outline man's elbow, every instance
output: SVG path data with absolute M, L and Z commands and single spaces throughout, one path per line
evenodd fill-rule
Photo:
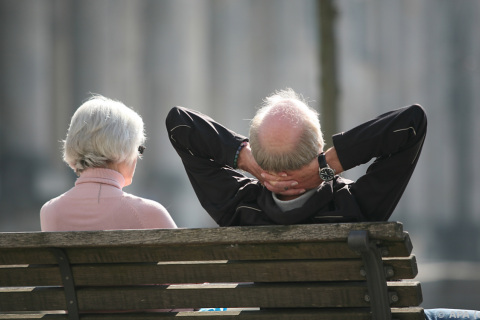
M 419 104 L 412 104 L 408 109 L 415 124 L 417 134 L 425 135 L 426 134 L 427 122 L 427 115 L 425 109 Z
M 169 131 L 176 126 L 179 121 L 180 117 L 181 119 L 182 108 L 178 106 L 176 106 L 172 108 L 168 113 L 165 121 L 168 132 Z

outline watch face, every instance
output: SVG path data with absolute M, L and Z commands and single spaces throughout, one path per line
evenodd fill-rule
M 319 174 L 320 178 L 324 181 L 329 181 L 333 179 L 335 174 L 334 170 L 328 167 L 324 168 L 322 168 L 319 172 Z

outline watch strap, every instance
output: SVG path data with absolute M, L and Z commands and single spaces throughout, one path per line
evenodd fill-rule
M 326 161 L 325 153 L 323 152 L 319 154 L 317 159 L 318 159 L 319 168 L 321 169 L 324 168 L 328 167 L 328 165 Z

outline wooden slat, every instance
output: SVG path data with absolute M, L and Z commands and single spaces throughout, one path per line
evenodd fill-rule
M 387 282 L 389 292 L 395 292 L 399 298 L 398 301 L 392 302 L 391 306 L 399 308 L 402 307 L 419 306 L 423 300 L 422 292 L 420 283 L 415 281 L 402 281 L 398 282 Z
M 51 251 L 47 248 L 16 248 L 4 249 L 0 248 L 0 265 L 23 264 L 56 264 L 57 260 Z
M 270 310 L 248 311 L 201 312 L 138 313 L 96 314 L 84 314 L 80 316 L 80 320 L 138 320 L 161 319 L 174 319 L 179 317 L 186 320 L 197 320 L 209 318 L 214 319 L 220 319 L 247 320 L 255 319 L 264 320 L 344 320 L 371 320 L 371 315 L 368 309 L 348 309 L 344 310 L 334 309 L 317 309 L 299 310 L 292 309 Z M 403 309 L 392 309 L 392 314 L 395 319 L 402 320 L 424 320 L 425 318 L 422 308 L 407 308 Z M 33 319 L 54 320 L 67 320 L 69 316 L 56 314 L 51 315 L 39 314 L 35 314 L 23 316 L 19 315 L 0 315 L 0 319 L 19 320 Z
M 24 312 L 20 313 L 14 313 L 4 314 L 0 313 L 0 320 L 8 319 L 9 320 L 30 320 L 34 319 L 51 320 L 68 320 L 68 315 L 64 313 L 62 314 L 53 313 L 41 312 L 42 313 L 36 312 Z M 141 314 L 136 314 L 139 315 Z
M 59 268 L 57 265 L 30 266 L 31 265 L 20 265 L 18 266 L 0 267 L 0 288 L 12 286 L 18 287 L 25 286 L 58 286 L 62 285 L 62 281 Z
M 413 254 L 407 258 L 406 257 L 394 258 L 384 258 L 383 260 L 384 268 L 390 267 L 393 268 L 393 276 L 387 276 L 387 279 L 391 280 L 414 279 L 418 274 L 418 268 L 416 258 Z
M 280 284 L 212 284 L 156 286 L 80 288 L 77 292 L 78 301 L 80 310 L 127 310 L 150 309 L 199 308 L 206 306 L 211 307 L 255 307 L 270 308 L 281 307 L 285 308 L 348 307 L 367 307 L 369 303 L 365 301 L 366 288 L 365 283 L 332 283 L 290 283 L 286 285 Z M 65 301 L 62 290 L 57 288 L 37 288 L 30 292 L 20 290 L 8 293 L 4 290 L 0 292 L 0 311 L 66 310 Z M 393 303 L 392 307 L 418 306 L 421 301 L 421 293 L 418 285 L 412 284 L 401 287 L 395 284 L 391 289 L 389 283 L 389 291 L 393 290 L 398 294 L 399 300 Z
M 111 285 L 115 284 L 124 285 L 160 283 L 246 282 L 286 282 L 321 281 L 361 281 L 365 280 L 360 271 L 363 264 L 361 260 L 330 260 L 326 261 L 308 260 L 296 261 L 285 260 L 281 261 L 260 261 L 238 262 L 219 261 L 215 263 L 202 263 L 198 264 L 187 262 L 183 264 L 137 265 L 106 265 L 101 268 L 97 268 L 86 266 L 77 266 L 73 267 L 74 277 L 77 285 Z M 413 278 L 412 261 L 408 259 L 389 260 L 389 265 L 393 268 L 394 276 L 389 280 Z
M 75 232 L 37 232 L 15 233 L 0 233 L 0 248 L 65 247 L 88 246 L 97 246 L 108 247 L 128 244 L 133 245 L 161 245 L 172 246 L 184 244 L 195 244 L 218 243 L 228 244 L 240 242 L 247 243 L 271 243 L 305 241 L 344 241 L 351 230 L 368 230 L 371 239 L 396 240 L 402 240 L 405 236 L 402 224 L 397 222 L 377 222 L 375 223 L 354 223 L 311 225 L 272 226 L 238 227 L 188 229 L 140 230 L 85 231 Z
M 363 264 L 361 260 L 347 260 L 300 260 L 264 261 L 233 261 L 175 262 L 164 264 L 101 264 L 73 265 L 72 269 L 75 282 L 77 286 L 118 285 L 128 285 L 162 283 L 192 283 L 215 282 L 272 282 L 295 281 L 360 281 L 365 279 L 360 272 Z M 58 266 L 53 265 L 41 266 L 33 266 L 23 265 L 9 268 L 0 268 L 0 286 L 58 286 L 62 284 Z M 413 279 L 417 272 L 415 258 L 412 256 L 408 258 L 388 259 L 385 266 L 391 267 L 394 273 L 390 280 L 407 279 Z
M 419 307 L 414 307 L 410 308 L 393 308 L 391 309 L 392 313 L 392 318 L 396 320 L 425 320 L 425 318 L 424 309 Z
M 97 310 L 100 306 L 98 301 L 103 301 L 103 305 L 113 309 L 151 309 L 158 308 L 163 309 L 180 308 L 223 307 L 253 307 L 272 308 L 280 306 L 285 308 L 304 307 L 340 307 L 344 306 L 363 307 L 369 305 L 363 300 L 366 288 L 364 283 L 335 285 L 321 285 L 312 283 L 306 284 L 290 284 L 286 286 L 275 284 L 223 284 L 177 285 L 167 286 L 161 290 L 153 287 L 119 288 L 114 290 L 108 289 L 96 289 L 81 290 L 77 293 L 81 310 Z M 131 290 L 136 290 L 133 296 Z
M 260 244 L 245 244 L 211 245 L 173 246 L 169 247 L 161 246 L 116 247 L 110 248 L 101 247 L 71 248 L 65 250 L 72 264 L 88 263 L 111 263 L 134 262 L 171 261 L 220 260 L 252 260 L 285 259 L 285 252 L 288 252 L 287 259 L 324 259 L 357 258 L 358 254 L 352 251 L 345 242 L 315 243 Z M 0 249 L 0 265 L 19 264 L 56 264 L 56 259 L 47 248 L 32 249 Z M 402 257 L 408 257 L 411 253 L 411 249 L 403 242 L 390 243 L 381 244 L 388 252 L 387 256 Z
M 215 259 L 237 260 L 274 259 L 282 256 L 284 250 L 288 250 L 292 259 L 349 258 L 357 256 L 346 245 L 347 230 L 354 229 L 351 225 L 359 227 L 364 224 L 334 224 L 334 225 L 279 226 L 222 228 L 183 230 L 125 230 L 94 232 L 22 233 L 0 233 L 0 264 L 50 264 L 56 261 L 48 247 L 68 247 L 67 253 L 72 263 L 123 262 L 144 262 L 153 261 Z M 386 256 L 409 256 L 412 248 L 408 233 L 399 231 L 401 224 L 395 223 L 365 224 L 375 234 L 380 226 L 387 227 L 386 233 L 390 230 L 395 236 L 391 235 L 388 241 L 382 239 L 380 246 L 385 249 Z M 332 232 L 338 229 L 340 234 L 327 241 Z M 140 242 L 136 245 L 129 238 L 133 238 Z M 322 246 L 317 246 L 315 242 L 320 242 Z M 188 236 L 197 237 L 190 240 Z M 286 240 L 280 237 L 286 235 Z M 122 245 L 123 236 L 126 238 Z
M 66 314 L 55 314 L 47 313 L 41 312 L 43 313 L 22 313 L 14 314 L 16 313 L 4 314 L 0 313 L 0 320 L 30 320 L 34 319 L 51 320 L 68 320 L 68 315 Z M 138 317 L 141 314 L 137 314 Z M 135 318 L 138 319 L 140 318 Z
M 186 261 L 209 260 L 251 260 L 284 259 L 286 251 L 288 253 L 287 257 L 291 259 L 348 258 L 355 258 L 359 256 L 351 250 L 345 242 L 332 242 L 321 245 L 314 243 L 263 244 L 249 244 L 235 243 L 224 245 L 201 245 L 161 247 L 137 247 L 105 248 L 85 248 L 79 249 L 75 248 L 67 249 L 67 253 L 72 263 L 99 262 L 126 262 L 149 261 Z
M 54 310 L 66 310 L 65 294 L 63 288 L 50 288 L 46 287 L 34 288 L 23 287 L 21 288 L 0 288 L 0 312 L 17 311 L 31 311 Z

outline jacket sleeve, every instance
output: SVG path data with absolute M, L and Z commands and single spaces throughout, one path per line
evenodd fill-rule
M 412 105 L 383 114 L 346 132 L 338 134 L 333 136 L 333 142 L 343 168 L 347 170 L 375 159 L 364 174 L 351 187 L 351 191 L 359 205 L 363 214 L 371 221 L 386 221 L 391 215 L 402 195 L 416 166 L 426 136 L 427 122 L 426 114 L 420 105 Z
M 196 111 L 181 107 L 174 107 L 169 113 L 166 120 L 167 131 L 172 145 L 180 156 L 192 186 L 200 202 L 204 208 L 220 226 L 232 225 L 238 204 L 243 200 L 245 193 L 238 191 L 250 188 L 259 188 L 258 180 L 246 177 L 238 171 L 233 168 L 235 155 L 241 142 L 249 140 L 244 136 L 240 135 L 226 128 L 207 116 Z

